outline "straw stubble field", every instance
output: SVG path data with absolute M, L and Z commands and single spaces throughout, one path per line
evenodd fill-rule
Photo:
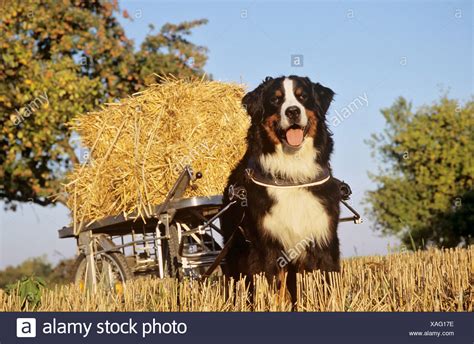
M 324 283 L 325 278 L 318 272 L 299 276 L 297 311 L 402 311 L 473 311 L 474 285 L 474 245 L 467 249 L 431 250 L 412 253 L 404 253 L 348 259 L 344 260 L 341 273 L 331 274 L 331 283 Z M 162 280 L 151 278 L 141 278 L 129 282 L 123 295 L 111 295 L 101 291 L 94 295 L 83 294 L 73 285 L 61 286 L 45 291 L 38 311 L 285 311 L 291 311 L 291 306 L 287 300 L 281 298 L 276 288 L 261 277 L 256 277 L 255 295 L 253 304 L 248 303 L 248 294 L 242 282 L 230 283 L 227 291 L 221 280 L 209 280 L 203 283 L 192 281 L 178 282 L 172 279 Z M 19 311 L 21 307 L 19 297 L 0 294 L 0 311 Z

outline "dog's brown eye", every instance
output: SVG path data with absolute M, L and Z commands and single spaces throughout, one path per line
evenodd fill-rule
M 277 96 L 274 96 L 270 99 L 271 103 L 276 104 L 277 104 L 281 101 L 281 97 Z
M 307 99 L 308 97 L 306 93 L 302 93 L 299 95 L 299 99 L 303 101 Z

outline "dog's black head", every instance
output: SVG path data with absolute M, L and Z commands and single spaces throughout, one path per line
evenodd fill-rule
M 326 113 L 333 98 L 334 92 L 318 83 L 313 83 L 308 77 L 301 77 L 293 76 L 274 78 L 268 77 L 254 90 L 245 95 L 242 102 L 251 118 L 251 127 L 249 133 L 249 140 L 259 141 L 262 153 L 272 153 L 277 145 L 283 145 L 291 151 L 298 151 L 306 140 L 313 140 L 314 147 L 319 151 L 318 157 L 319 163 L 327 163 L 333 147 L 333 142 L 326 124 Z

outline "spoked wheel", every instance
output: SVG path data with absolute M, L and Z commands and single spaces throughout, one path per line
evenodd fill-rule
M 184 269 L 179 260 L 179 255 L 180 237 L 179 232 L 181 228 L 180 224 L 176 223 L 170 224 L 170 238 L 168 242 L 166 254 L 166 271 L 169 277 L 176 278 L 180 281 L 185 277 L 197 278 L 198 274 L 198 271 L 193 269 Z
M 167 270 L 170 277 L 176 278 L 179 280 L 183 280 L 183 278 L 189 278 L 193 280 L 200 280 L 202 276 L 207 270 L 209 266 L 196 266 L 184 268 L 179 259 L 179 255 L 180 241 L 186 240 L 183 250 L 184 254 L 189 254 L 196 253 L 196 251 L 203 249 L 194 241 L 183 238 L 179 233 L 182 233 L 184 227 L 185 229 L 193 226 L 188 224 L 175 222 L 170 225 L 170 238 L 168 242 L 168 247 L 166 261 L 167 259 Z M 205 233 L 204 235 L 199 235 L 198 239 L 208 244 L 214 239 Z M 212 275 L 218 276 L 223 274 L 219 266 Z
M 169 277 L 173 278 L 177 278 L 178 280 L 182 280 L 183 274 L 182 268 L 178 258 L 179 254 L 179 240 L 178 229 L 176 225 L 172 224 L 170 227 L 170 238 L 168 242 L 166 253 L 166 271 Z
M 95 269 L 95 276 L 97 285 L 99 289 L 118 294 L 122 294 L 124 289 L 124 282 L 133 278 L 133 274 L 122 253 L 114 252 L 104 253 L 97 254 L 94 259 Z M 85 290 L 88 284 L 88 273 L 89 265 L 85 255 L 81 253 L 76 260 L 74 281 L 81 291 Z

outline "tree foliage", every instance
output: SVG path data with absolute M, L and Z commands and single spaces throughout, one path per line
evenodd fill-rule
M 0 270 L 0 288 L 4 288 L 8 285 L 13 285 L 22 279 L 34 276 L 44 279 L 49 285 L 69 283 L 73 281 L 73 275 L 74 271 L 75 259 L 63 259 L 54 266 L 49 262 L 46 256 L 41 256 L 27 259 L 18 265 L 16 266 L 9 266 L 2 270 Z
M 0 16 L 0 120 L 1 124 L 0 145 L 1 181 L 0 198 L 14 207 L 16 201 L 24 202 L 28 201 L 43 205 L 54 202 L 50 196 L 60 191 L 60 183 L 64 175 L 80 158 L 76 156 L 77 146 L 66 125 L 75 115 L 92 110 L 102 103 L 115 100 L 140 90 L 147 82 L 156 81 L 151 74 L 173 74 L 177 76 L 201 75 L 207 58 L 206 49 L 187 40 L 193 28 L 205 24 L 207 20 L 198 20 L 177 24 L 165 24 L 158 33 L 149 33 L 137 51 L 134 47 L 134 42 L 127 37 L 117 18 L 120 13 L 117 1 L 41 0 L 12 1 L 2 9 Z M 123 17 L 131 17 L 127 12 L 122 11 Z
M 443 96 L 431 106 L 424 106 L 413 112 L 411 103 L 400 97 L 392 106 L 381 111 L 386 121 L 386 127 L 383 133 L 379 135 L 374 134 L 368 143 L 372 148 L 374 154 L 383 165 L 377 174 L 369 174 L 377 186 L 376 190 L 368 192 L 367 201 L 372 205 L 370 212 L 375 221 L 375 226 L 386 234 L 398 234 L 407 247 L 424 247 L 431 245 L 449 247 L 472 244 L 474 237 L 474 208 L 473 185 L 474 165 L 473 161 L 474 151 L 474 99 L 462 105 L 456 100 Z

